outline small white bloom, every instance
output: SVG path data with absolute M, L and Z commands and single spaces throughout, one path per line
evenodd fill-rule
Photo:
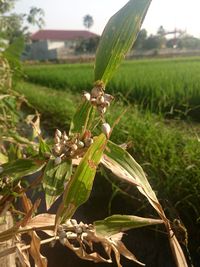
M 78 141 L 78 145 L 77 143 L 78 147 L 79 148 L 83 148 L 84 147 L 84 143 L 82 141 Z
M 109 124 L 107 123 L 103 123 L 101 129 L 102 127 L 102 132 L 108 137 L 111 131 L 111 128 Z
M 73 151 L 76 151 L 78 148 L 79 147 L 75 144 L 74 143 L 71 147 L 72 152 Z
M 57 157 L 56 159 L 55 157 L 54 163 L 55 165 L 59 165 L 61 162 L 62 161 L 61 157 Z
M 62 136 L 62 134 L 60 130 L 56 129 L 56 131 L 55 135 L 59 137 L 60 139 Z
M 90 101 L 91 97 L 90 93 L 86 92 L 84 92 L 83 96 L 85 100 Z

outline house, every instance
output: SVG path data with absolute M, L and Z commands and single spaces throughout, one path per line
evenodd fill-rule
M 29 49 L 28 58 L 32 60 L 48 60 L 65 59 L 69 57 L 70 55 L 74 55 L 75 53 L 75 49 L 78 43 L 85 39 L 93 38 L 98 36 L 97 34 L 84 30 L 39 30 L 39 31 L 31 35 L 31 44 Z

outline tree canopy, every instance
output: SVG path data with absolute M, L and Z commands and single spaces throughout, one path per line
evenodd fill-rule
M 83 24 L 88 30 L 93 26 L 94 22 L 93 17 L 90 15 L 88 14 L 84 16 L 83 19 Z

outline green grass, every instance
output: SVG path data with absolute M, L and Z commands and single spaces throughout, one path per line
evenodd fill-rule
M 144 108 L 154 112 L 161 112 L 169 116 L 179 115 L 185 118 L 187 115 L 199 121 L 200 103 L 200 58 L 181 58 L 179 59 L 153 60 L 148 60 L 128 61 L 123 63 L 107 87 L 108 92 L 114 93 L 120 97 L 128 99 L 132 103 L 136 103 Z M 27 79 L 32 82 L 42 85 L 55 88 L 61 90 L 65 90 L 69 89 L 75 92 L 80 92 L 84 90 L 88 90 L 92 87 L 93 75 L 93 64 L 66 64 L 64 65 L 41 65 L 25 66 L 25 71 L 27 75 Z
M 71 92 L 67 92 L 57 91 L 47 87 L 37 86 L 36 85 L 24 82 L 17 83 L 15 90 L 24 95 L 28 100 L 42 115 L 42 119 L 45 123 L 45 127 L 48 127 L 49 130 L 59 126 L 63 127 L 67 127 L 71 118 L 75 111 L 80 101 L 79 96 Z

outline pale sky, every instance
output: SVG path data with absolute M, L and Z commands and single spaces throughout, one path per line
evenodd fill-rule
M 54 1 L 46 0 L 17 0 L 15 11 L 19 13 L 27 13 L 31 6 L 41 7 L 45 13 L 45 25 L 44 29 L 63 29 L 82 30 L 84 29 L 83 20 L 84 15 L 89 14 L 94 18 L 94 24 L 90 30 L 96 33 L 101 34 L 109 18 L 129 1 L 127 0 L 58 0 Z M 152 2 L 145 19 L 142 28 L 147 29 L 148 33 L 155 33 L 161 24 L 166 30 L 171 31 L 175 29 L 175 28 L 185 30 L 189 33 L 195 35 L 196 37 L 200 37 L 200 0 L 152 0 Z M 36 29 L 32 29 L 33 32 Z

